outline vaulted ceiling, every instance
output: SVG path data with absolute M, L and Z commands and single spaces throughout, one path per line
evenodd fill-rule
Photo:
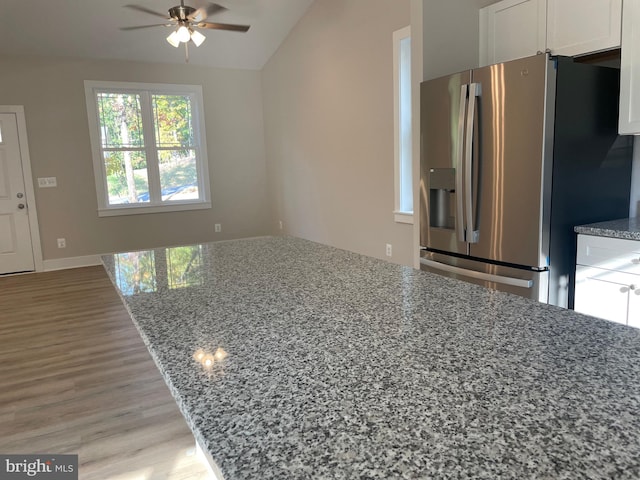
M 166 13 L 168 9 L 179 4 L 178 0 L 0 0 L 0 54 L 75 57 L 169 63 L 185 63 L 184 47 L 174 48 L 164 40 L 172 30 L 163 26 L 122 32 L 121 27 L 163 23 L 162 18 L 128 8 L 124 5 L 134 4 L 160 13 Z M 214 0 L 228 9 L 209 18 L 208 21 L 252 25 L 247 33 L 212 30 L 201 30 L 208 39 L 199 47 L 189 46 L 190 64 L 226 68 L 261 69 L 314 0 Z M 185 4 L 196 8 L 204 5 L 206 0 L 185 0 Z

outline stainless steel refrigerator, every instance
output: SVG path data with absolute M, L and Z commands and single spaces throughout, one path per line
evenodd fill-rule
M 629 209 L 632 145 L 632 137 L 617 136 L 619 84 L 619 70 L 575 62 L 571 58 L 540 55 L 463 72 L 424 82 L 421 86 L 421 175 L 420 188 L 421 268 L 572 309 L 575 274 L 575 225 L 627 217 Z

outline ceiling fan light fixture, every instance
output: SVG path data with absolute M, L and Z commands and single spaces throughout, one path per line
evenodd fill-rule
M 181 25 L 177 30 L 176 33 L 176 37 L 179 41 L 183 43 L 187 43 L 190 40 L 191 36 L 189 30 L 185 25 Z
M 180 39 L 179 41 L 177 31 L 173 31 L 166 39 L 169 44 L 176 48 L 178 48 L 180 44 Z
M 208 17 L 227 10 L 224 6 L 213 3 L 208 0 L 197 0 L 201 3 L 207 3 L 199 8 L 195 8 L 184 4 L 185 0 L 180 0 L 180 5 L 170 8 L 168 14 L 157 12 L 146 7 L 138 5 L 123 5 L 126 7 L 141 12 L 163 18 L 164 23 L 153 25 L 141 25 L 121 28 L 121 30 L 130 30 L 145 29 L 149 27 L 170 27 L 172 30 L 165 40 L 176 49 L 184 42 L 186 62 L 189 62 L 189 41 L 198 47 L 207 39 L 198 29 L 211 29 L 241 32 L 249 31 L 250 25 L 241 25 L 211 22 L 207 22 Z
M 198 47 L 205 41 L 206 37 L 198 31 L 197 30 L 193 30 L 192 32 L 191 30 L 191 39 L 196 46 L 197 47 Z

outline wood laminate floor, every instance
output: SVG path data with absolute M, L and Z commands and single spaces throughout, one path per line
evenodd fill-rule
M 79 479 L 147 480 L 152 479 L 208 479 L 206 469 L 194 453 L 194 438 L 102 266 L 7 277 L 0 277 L 0 454 L 79 454 Z

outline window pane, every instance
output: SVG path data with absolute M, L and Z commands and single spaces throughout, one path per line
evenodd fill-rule
M 136 94 L 124 93 L 108 93 L 102 92 L 97 94 L 97 102 L 99 115 L 101 143 L 103 148 L 129 148 L 142 147 L 144 143 L 143 135 L 140 96 Z
M 161 150 L 158 152 L 159 160 L 159 167 L 162 197 L 162 201 L 171 201 L 199 199 L 198 178 L 195 150 Z
M 109 201 L 109 205 L 122 204 L 128 204 L 149 202 L 149 184 L 148 180 L 146 158 L 143 151 L 105 151 L 103 156 L 107 181 Z
M 154 121 L 155 125 L 156 141 L 158 147 L 189 147 L 194 145 L 192 120 L 191 101 L 189 96 L 185 95 L 152 95 Z
M 399 71 L 400 79 L 399 83 L 400 87 L 399 111 L 400 160 L 400 211 L 407 212 L 413 211 L 412 163 L 412 124 L 411 91 L 411 39 L 408 37 L 401 40 L 400 45 L 400 60 Z

